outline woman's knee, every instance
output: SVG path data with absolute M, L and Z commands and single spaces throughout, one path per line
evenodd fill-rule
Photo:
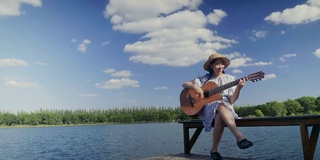
M 227 110 L 229 111 L 227 107 L 222 103 L 218 105 L 217 110 L 219 112 L 223 112 Z

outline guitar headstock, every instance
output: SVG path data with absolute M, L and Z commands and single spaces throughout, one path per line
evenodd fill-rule
M 247 80 L 254 82 L 259 81 L 261 81 L 262 78 L 264 78 L 265 73 L 261 71 L 254 73 L 247 76 L 246 79 Z

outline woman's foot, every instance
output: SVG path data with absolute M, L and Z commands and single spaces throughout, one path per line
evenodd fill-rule
M 222 156 L 218 153 L 220 152 L 212 152 L 212 150 L 210 150 L 210 154 L 212 159 L 217 160 L 221 160 L 222 158 Z
M 239 142 L 237 142 L 238 147 L 241 149 L 246 149 L 254 145 L 253 144 L 253 143 L 245 138 Z

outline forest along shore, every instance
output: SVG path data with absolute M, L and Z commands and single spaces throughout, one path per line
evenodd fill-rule
M 191 120 L 192 118 L 184 113 L 183 112 L 180 107 L 158 107 L 153 106 L 149 107 L 114 108 L 104 110 L 102 109 L 92 109 L 88 110 L 82 109 L 74 110 L 40 109 L 39 111 L 31 112 L 20 111 L 16 113 L 6 112 L 0 112 L 0 127 L 2 128 L 6 126 L 22 127 L 47 126 L 53 125 L 54 126 L 87 125 L 93 125 L 119 123 L 135 123 L 158 122 L 173 122 L 178 121 Z M 283 102 L 274 101 L 259 105 L 253 106 L 235 106 L 235 110 L 239 117 L 270 117 L 291 116 L 314 115 L 320 114 L 320 96 L 316 98 L 307 96 L 299 98 L 293 100 L 289 99 Z

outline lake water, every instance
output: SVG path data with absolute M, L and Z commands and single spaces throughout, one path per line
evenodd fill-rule
M 51 127 L 41 128 L 14 128 L 0 129 L 0 148 L 1 150 L 0 159 L 7 160 L 50 159 L 50 160 L 73 159 L 95 159 L 99 160 L 110 159 L 139 159 L 183 153 L 183 141 L 182 124 L 174 123 L 151 123 L 149 124 L 134 124 L 112 125 L 82 126 Z M 237 158 L 265 160 L 274 159 L 298 159 L 303 159 L 303 157 L 299 127 L 293 126 L 291 127 L 240 127 L 239 129 L 245 134 L 247 138 L 254 142 L 254 146 L 246 150 L 240 150 L 237 146 L 234 137 L 226 127 L 220 147 L 220 153 L 224 156 Z M 203 131 L 190 153 L 208 155 L 211 147 L 212 139 L 211 133 Z M 320 156 L 319 139 L 315 154 L 315 159 L 320 159 Z

